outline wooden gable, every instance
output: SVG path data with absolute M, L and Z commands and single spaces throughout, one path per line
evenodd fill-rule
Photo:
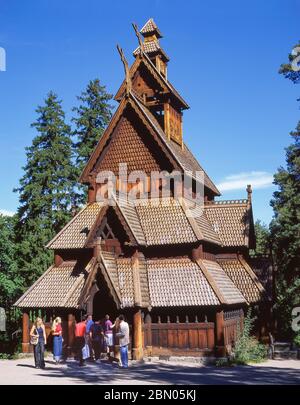
M 129 175 L 133 171 L 140 170 L 144 172 L 148 175 L 153 171 L 170 170 L 171 166 L 164 157 L 160 149 L 153 138 L 142 123 L 133 112 L 128 110 L 121 118 L 114 131 L 108 144 L 99 159 L 95 167 L 95 172 L 110 170 L 117 176 L 119 172 L 119 164 L 127 163 L 127 171 Z
M 139 96 L 145 101 L 149 98 L 153 97 L 157 94 L 162 92 L 163 88 L 158 82 L 154 80 L 153 76 L 149 74 L 149 73 L 143 64 L 135 73 L 132 80 L 132 87 L 135 93 Z

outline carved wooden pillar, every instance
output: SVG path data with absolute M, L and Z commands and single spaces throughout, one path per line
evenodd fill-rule
M 224 356 L 225 354 L 225 349 L 224 330 L 224 313 L 222 309 L 221 311 L 217 312 L 216 315 L 216 352 L 217 356 Z
M 152 321 L 150 313 L 148 313 L 145 318 L 145 339 L 147 343 L 145 346 L 147 353 L 148 356 L 152 356 L 152 326 L 151 328 Z
M 133 344 L 132 355 L 134 360 L 141 360 L 143 357 L 143 352 L 142 331 L 142 314 L 141 309 L 136 309 L 136 311 L 133 316 Z
M 68 314 L 68 343 L 67 352 L 69 357 L 72 354 L 74 341 L 75 335 L 75 316 L 72 314 Z
M 23 312 L 22 325 L 22 333 L 23 331 L 22 340 L 22 352 L 24 353 L 28 353 L 30 352 L 30 348 L 29 341 L 30 343 L 29 328 L 30 326 L 29 315 L 27 312 Z

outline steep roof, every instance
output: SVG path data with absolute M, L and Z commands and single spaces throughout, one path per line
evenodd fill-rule
M 17 301 L 14 305 L 23 308 L 56 308 L 60 307 L 67 308 L 78 308 L 78 300 L 91 266 L 82 267 L 78 261 L 68 261 L 62 263 L 59 267 L 51 266 Z
M 146 246 L 172 245 L 194 243 L 198 241 L 206 241 L 217 245 L 221 245 L 219 237 L 213 228 L 206 216 L 205 210 L 201 210 L 196 218 L 191 218 L 188 212 L 188 207 L 187 200 L 183 199 L 176 199 L 172 197 L 154 198 L 147 200 L 139 200 L 135 201 L 127 200 L 114 196 L 114 203 L 112 206 L 102 203 L 92 203 L 83 208 L 62 230 L 53 240 L 48 243 L 47 247 L 51 249 L 79 249 L 92 247 L 96 231 L 106 214 L 108 208 L 115 211 L 131 240 L 137 245 Z
M 118 307 L 129 308 L 138 305 L 145 308 L 152 307 L 214 306 L 222 304 L 228 305 L 252 303 L 267 299 L 265 291 L 247 262 L 240 256 L 232 257 L 218 256 L 216 261 L 204 259 L 200 259 L 195 262 L 188 257 L 146 258 L 140 253 L 135 261 L 133 257 L 117 257 L 114 253 L 102 251 L 98 260 L 94 258 L 84 267 L 78 262 L 63 262 L 59 267 L 51 266 L 36 282 L 14 305 L 25 308 L 52 308 L 61 307 L 77 309 L 83 307 L 89 295 L 89 291 L 98 273 L 101 272 L 108 287 Z
M 144 25 L 141 29 L 140 32 L 143 36 L 147 36 L 153 34 L 153 33 L 157 34 L 158 37 L 162 37 L 162 35 L 160 31 L 153 18 L 150 18 Z
M 174 142 L 169 140 L 153 115 L 135 96 L 134 94 L 130 93 L 128 98 L 123 98 L 108 127 L 100 139 L 91 156 L 80 178 L 82 182 L 88 181 L 88 175 L 94 168 L 96 163 L 104 149 L 104 148 L 126 108 L 130 106 L 134 112 L 138 114 L 145 126 L 157 137 L 157 141 L 161 143 L 161 150 L 177 165 L 177 169 L 192 172 L 192 177 L 197 179 L 196 172 L 204 172 L 204 185 L 216 195 L 220 195 L 219 191 L 206 173 L 189 150 L 185 144 L 182 150 L 182 148 Z
M 102 203 L 93 203 L 86 206 L 72 219 L 69 222 L 46 246 L 47 248 L 54 249 L 77 249 L 84 248 L 89 234 L 95 223 L 97 218 L 103 207 Z
M 252 269 L 249 265 L 245 260 L 238 256 L 235 258 L 225 258 L 227 257 L 217 259 L 219 264 L 232 281 L 238 288 L 246 299 L 248 303 L 252 303 L 261 301 L 265 301 L 267 298 L 266 292 L 262 285 L 255 274 Z
M 207 202 L 205 206 L 205 213 L 214 230 L 218 235 L 223 246 L 229 246 L 233 247 L 240 246 L 250 246 L 253 232 L 253 220 L 251 206 L 248 200 L 224 200 L 222 201 Z

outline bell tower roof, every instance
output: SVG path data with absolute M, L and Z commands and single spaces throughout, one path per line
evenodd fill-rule
M 150 18 L 142 28 L 140 31 L 140 33 L 144 38 L 143 50 L 151 59 L 159 56 L 164 63 L 167 63 L 170 59 L 163 49 L 160 47 L 159 39 L 163 37 L 159 29 L 153 19 L 154 18 Z M 134 57 L 138 55 L 140 51 L 140 46 L 133 52 Z
M 162 35 L 159 29 L 153 19 L 154 18 L 150 18 L 145 24 L 140 31 L 140 32 L 145 38 L 153 35 L 153 36 L 155 35 L 157 39 L 162 38 Z

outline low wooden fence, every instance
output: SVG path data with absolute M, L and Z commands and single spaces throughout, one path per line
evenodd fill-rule
M 150 348 L 152 355 L 177 353 L 178 354 L 183 353 L 202 352 L 212 352 L 215 345 L 214 326 L 213 322 L 201 322 L 196 323 L 145 323 L 143 326 L 144 342 L 144 346 L 146 350 Z

